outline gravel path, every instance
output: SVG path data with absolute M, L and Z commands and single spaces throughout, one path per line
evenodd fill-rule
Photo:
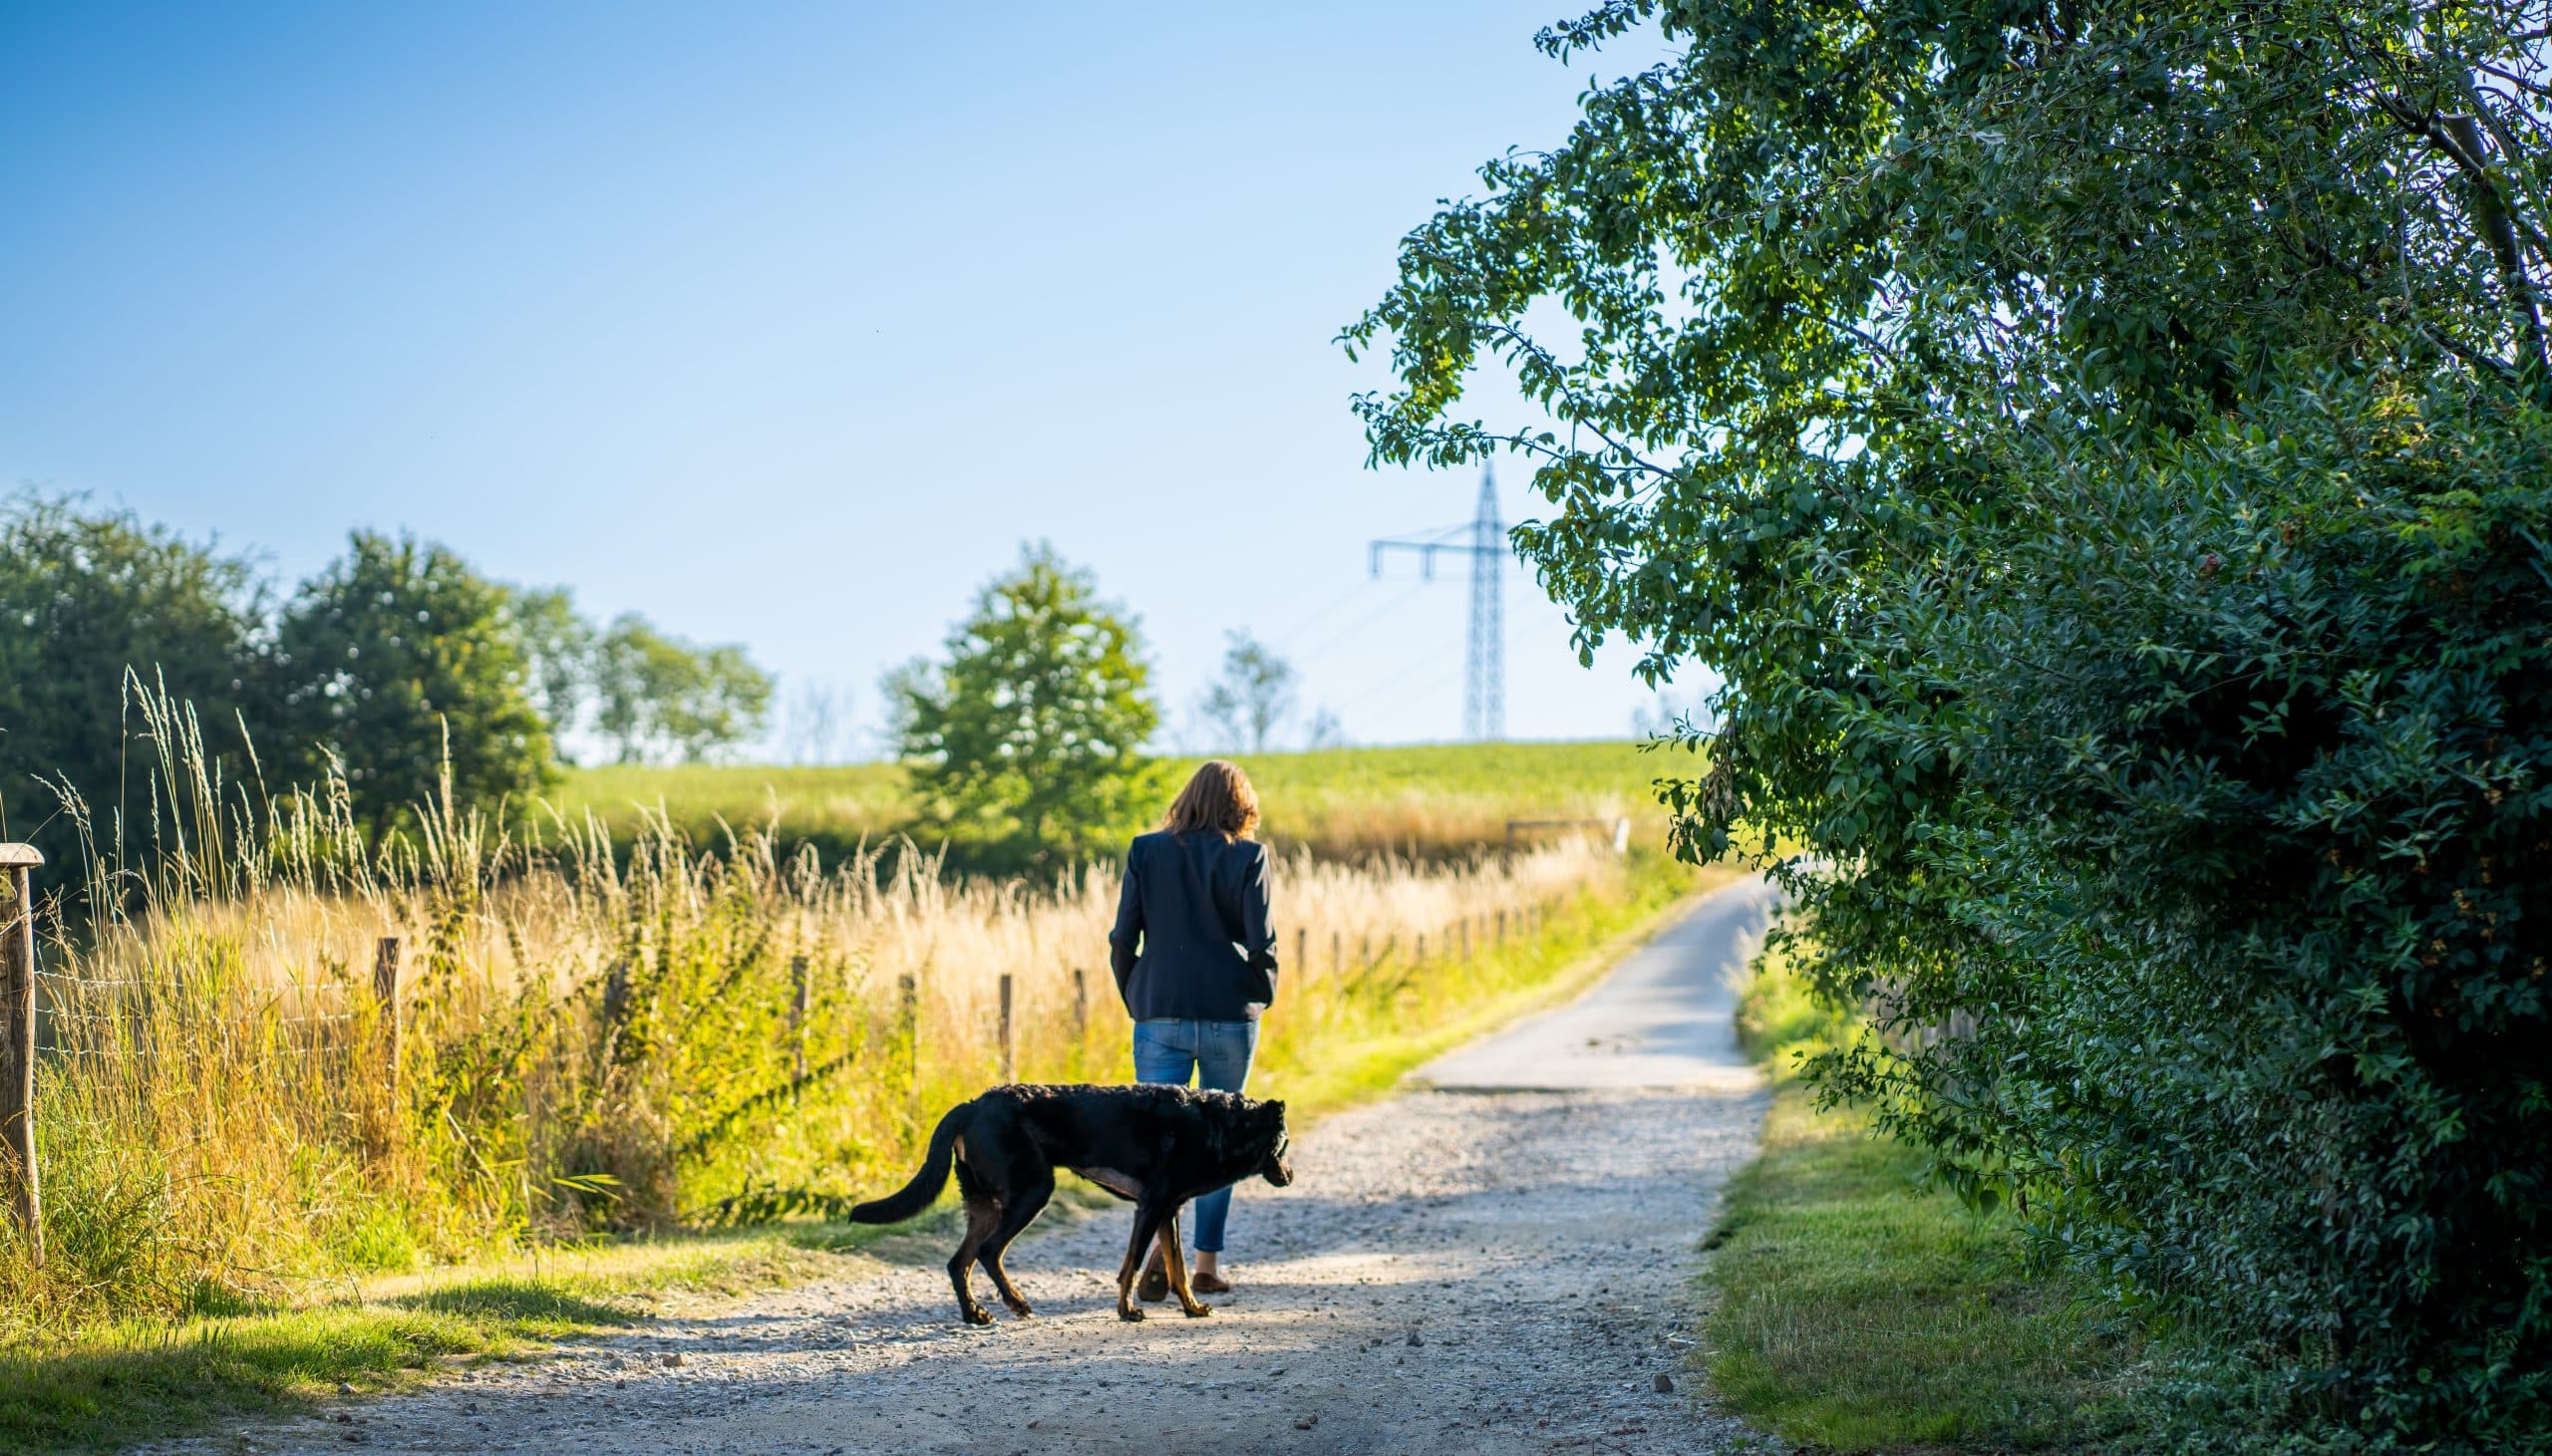
M 700 1452 L 735 1453 L 1228 1451 L 1501 1452 L 1581 1449 L 1633 1453 L 1766 1448 L 1697 1393 L 1686 1365 L 1696 1246 L 1725 1177 L 1752 1155 L 1763 1094 L 1723 1074 L 1705 1084 L 1503 1091 L 1417 1090 L 1327 1119 L 1297 1139 L 1295 1186 L 1244 1185 L 1233 1211 L 1229 1273 L 1240 1287 L 1205 1319 L 1182 1319 L 1170 1304 L 1130 1326 L 1113 1315 L 1113 1275 L 1127 1227 L 1121 1205 L 1069 1221 L 1050 1214 L 1007 1261 L 1039 1314 L 976 1328 L 957 1323 L 938 1249 L 920 1267 L 880 1263 L 859 1275 L 684 1314 L 526 1364 L 482 1366 L 416 1394 L 250 1427 L 184 1449 Z

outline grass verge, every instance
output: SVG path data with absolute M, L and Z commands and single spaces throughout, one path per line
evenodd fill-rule
M 1907 1449 L 2085 1449 L 2128 1434 L 2142 1354 L 2131 1328 L 2062 1280 L 2033 1274 L 2024 1264 L 2022 1230 L 2011 1216 L 1974 1214 L 1946 1191 L 1921 1185 L 1922 1154 L 1874 1135 L 1865 1112 L 1816 1108 L 1812 1091 L 1788 1070 L 1800 1051 L 1852 1028 L 1816 1007 L 1776 957 L 1759 969 L 1740 1008 L 1741 1033 L 1777 1079 L 1758 1158 L 1732 1180 L 1709 1246 L 1717 1251 L 1701 1280 L 1708 1311 L 1703 1358 L 1720 1399 L 1791 1442 L 1842 1451 Z
M 872 1230 L 804 1229 L 710 1235 L 555 1252 L 543 1257 L 393 1281 L 303 1308 L 257 1310 L 172 1323 L 157 1319 L 101 1323 L 0 1356 L 0 1449 L 15 1451 L 111 1449 L 134 1441 L 193 1432 L 232 1416 L 310 1407 L 342 1386 L 371 1394 L 413 1386 L 448 1364 L 515 1352 L 573 1335 L 595 1333 L 641 1321 L 668 1298 L 686 1294 L 725 1295 L 821 1276 L 843 1266 L 841 1251 Z
M 374 1279 L 297 1307 L 265 1306 L 181 1320 L 140 1319 L 94 1323 L 0 1350 L 0 1451 L 93 1450 L 201 1431 L 235 1417 L 314 1408 L 346 1388 L 371 1395 L 409 1388 L 458 1363 L 511 1355 L 640 1323 L 675 1299 L 718 1298 L 852 1273 L 876 1260 L 939 1262 L 956 1221 L 946 1204 L 919 1220 L 892 1228 L 802 1224 L 597 1244 L 413 1276 Z M 1272 1065 L 1263 1092 L 1286 1097 L 1299 1122 L 1387 1092 L 1411 1068 L 1492 1025 L 1574 996 L 1655 929 L 1693 892 L 1737 877 L 1731 869 L 1693 873 L 1660 858 L 1640 862 L 1626 898 L 1583 904 L 1507 963 L 1485 966 L 1476 1002 L 1459 1017 L 1414 1031 L 1395 1029 L 1387 1017 L 1360 1017 L 1324 1029 L 1318 1062 Z M 1109 1202 L 1093 1190 L 1068 1188 L 1057 1203 L 1068 1212 Z

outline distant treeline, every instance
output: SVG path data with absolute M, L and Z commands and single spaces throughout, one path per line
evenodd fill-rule
M 120 807 L 129 840 L 151 837 L 148 775 L 126 769 L 134 735 L 145 731 L 127 689 L 134 679 L 193 707 L 212 767 L 242 785 L 317 782 L 337 767 L 357 818 L 376 833 L 448 790 L 458 802 L 488 803 L 537 791 L 553 780 L 562 734 L 580 730 L 607 744 L 618 761 L 696 760 L 763 730 L 773 682 L 739 647 L 694 647 L 629 614 L 599 625 L 581 616 L 564 588 L 528 589 L 488 579 L 444 545 L 358 529 L 337 561 L 285 591 L 249 558 L 80 498 L 23 494 L 0 504 L 0 835 L 67 850 L 65 803 L 85 803 L 101 835 L 112 834 Z

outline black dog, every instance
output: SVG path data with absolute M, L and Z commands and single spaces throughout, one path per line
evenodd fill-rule
M 937 1198 L 953 1167 L 969 1214 L 965 1237 L 947 1266 L 964 1320 L 989 1324 L 991 1316 L 972 1297 L 967 1266 L 979 1259 L 1006 1306 L 1019 1317 L 1033 1312 L 1001 1265 L 1004 1251 L 1044 1208 L 1055 1190 L 1054 1169 L 1064 1166 L 1136 1206 L 1133 1231 L 1118 1277 L 1117 1314 L 1127 1321 L 1144 1317 L 1130 1295 L 1146 1246 L 1157 1238 L 1170 1285 L 1185 1314 L 1200 1317 L 1211 1310 L 1193 1297 L 1179 1242 L 1177 1212 L 1187 1201 L 1257 1174 L 1280 1188 L 1292 1181 L 1284 1104 L 1218 1091 L 1147 1085 L 1012 1085 L 997 1087 L 947 1112 L 932 1134 L 924 1164 L 909 1183 L 888 1198 L 855 1205 L 849 1216 L 856 1222 L 882 1225 L 913 1217 Z

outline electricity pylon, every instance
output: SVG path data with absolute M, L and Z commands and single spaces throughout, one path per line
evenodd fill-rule
M 1423 535 L 1373 540 L 1371 548 L 1370 574 L 1381 576 L 1387 551 L 1409 550 L 1419 554 L 1423 578 L 1433 581 L 1436 556 L 1440 552 L 1469 558 L 1471 598 L 1466 648 L 1465 736 L 1479 741 L 1503 737 L 1502 562 L 1509 550 L 1496 504 L 1493 466 L 1484 464 L 1475 517 L 1464 525 Z

